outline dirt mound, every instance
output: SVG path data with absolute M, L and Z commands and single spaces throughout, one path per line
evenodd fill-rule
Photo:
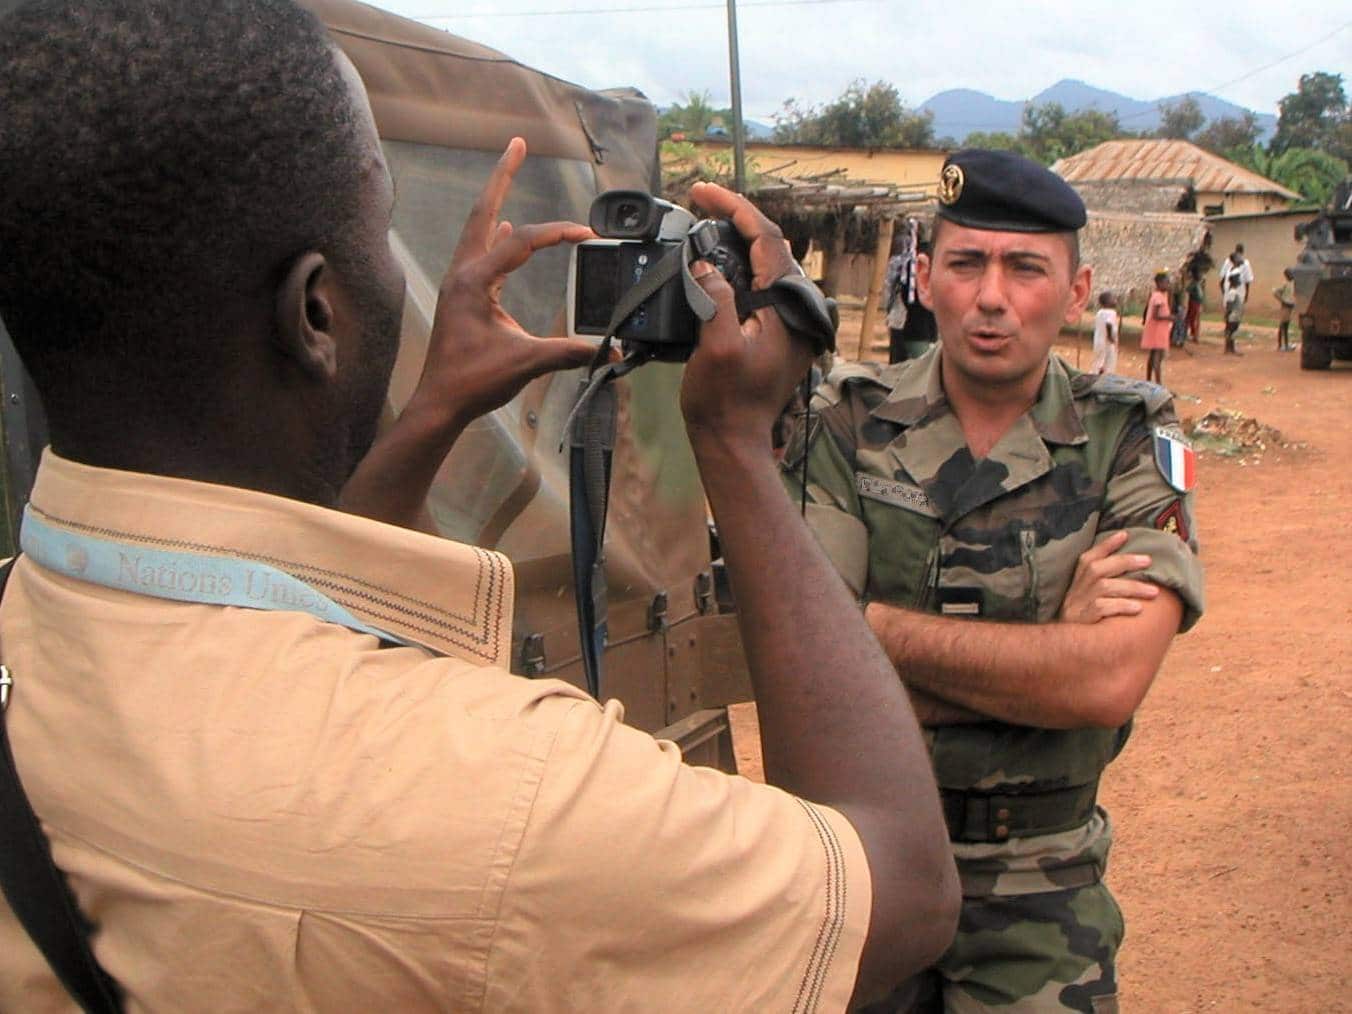
M 1200 452 L 1209 452 L 1231 457 L 1259 455 L 1270 448 L 1295 449 L 1304 445 L 1285 440 L 1280 431 L 1234 409 L 1214 408 L 1197 420 L 1183 419 L 1184 427 L 1192 439 L 1194 448 Z

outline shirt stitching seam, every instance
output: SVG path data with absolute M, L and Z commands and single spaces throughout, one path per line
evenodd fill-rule
M 482 657 L 496 659 L 498 652 L 483 652 L 480 646 L 498 641 L 501 628 L 502 579 L 500 573 L 501 562 L 493 555 L 472 546 L 478 564 L 475 589 L 474 615 L 467 617 L 348 574 L 266 555 L 242 553 L 228 547 L 184 540 L 163 539 L 116 529 L 89 525 L 63 518 L 30 504 L 33 510 L 45 519 L 76 529 L 100 535 L 114 536 L 154 546 L 175 547 L 238 555 L 255 562 L 280 565 L 298 575 L 303 575 L 318 587 L 353 596 L 340 604 L 356 605 L 353 599 L 399 611 L 400 615 L 380 614 L 368 605 L 358 605 L 377 618 L 396 621 L 422 633 L 444 638 Z M 368 588 L 431 610 L 431 614 L 418 612 L 395 601 L 383 600 L 359 587 Z M 445 630 L 472 638 L 471 642 L 456 640 L 453 635 L 414 624 L 409 618 L 425 621 Z M 310 576 L 315 574 L 349 581 L 360 588 L 346 587 L 334 580 L 318 580 Z M 494 618 L 492 634 L 489 633 L 484 609 Z M 486 571 L 488 591 L 484 591 Z
M 817 832 L 826 860 L 825 908 L 822 921 L 792 1009 L 798 1011 L 810 1012 L 816 1009 L 843 930 L 846 911 L 846 881 L 842 851 L 834 830 L 811 804 L 801 799 L 796 800 L 808 816 Z
M 177 539 L 166 539 L 118 529 L 86 524 L 59 516 L 30 503 L 30 507 L 44 518 L 69 527 L 100 535 L 115 536 L 146 544 L 190 549 L 240 556 L 259 563 L 276 564 L 295 570 L 348 581 L 354 584 L 457 620 L 479 623 L 475 616 L 465 616 L 342 571 L 336 571 L 265 554 L 245 553 L 234 547 Z M 473 550 L 479 562 L 479 584 L 486 564 L 491 571 L 497 562 L 477 547 L 467 547 Z M 476 584 L 475 613 L 479 612 L 480 587 Z M 371 598 L 369 593 L 353 590 L 351 594 Z M 399 608 L 406 608 L 393 603 L 385 603 Z M 327 587 L 338 587 L 332 583 Z

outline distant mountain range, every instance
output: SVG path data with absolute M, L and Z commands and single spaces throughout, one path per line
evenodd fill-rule
M 960 142 L 972 131 L 1018 133 L 1025 106 L 1059 102 L 1069 113 L 1093 109 L 1116 113 L 1123 127 L 1133 131 L 1151 131 L 1160 124 L 1159 105 L 1180 101 L 1185 95 L 1176 95 L 1147 101 L 1132 98 L 1066 78 L 1025 101 L 1006 101 L 971 89 L 953 89 L 940 92 L 917 107 L 933 113 L 935 138 L 951 137 Z M 1224 117 L 1241 117 L 1248 109 L 1204 93 L 1188 93 L 1195 99 L 1208 122 Z M 1256 114 L 1260 140 L 1266 140 L 1276 130 L 1277 118 L 1270 114 Z

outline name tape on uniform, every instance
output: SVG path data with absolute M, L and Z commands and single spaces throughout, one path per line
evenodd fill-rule
M 856 488 L 860 496 L 897 506 L 933 518 L 938 518 L 938 513 L 926 493 L 919 486 L 905 482 L 862 473 L 856 473 Z

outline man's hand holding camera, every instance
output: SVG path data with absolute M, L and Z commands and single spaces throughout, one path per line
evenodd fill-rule
M 791 336 L 774 308 L 760 308 L 739 325 L 733 290 L 718 270 L 702 260 L 692 267 L 692 273 L 718 307 L 715 317 L 701 326 L 699 343 L 688 363 L 681 391 L 681 406 L 697 455 L 708 442 L 750 441 L 753 448 L 764 447 L 768 460 L 771 426 L 810 364 L 813 352 L 807 342 Z M 754 288 L 763 290 L 783 275 L 800 272 L 778 227 L 744 198 L 714 184 L 699 183 L 691 190 L 691 197 L 702 208 L 732 221 L 749 246 Z

